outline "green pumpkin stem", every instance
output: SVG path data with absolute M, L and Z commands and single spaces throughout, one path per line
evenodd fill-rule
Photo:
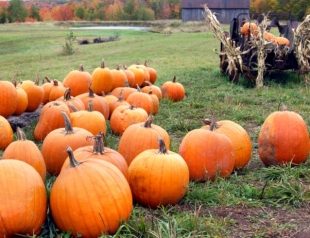
M 151 113 L 145 122 L 144 125 L 145 128 L 151 128 L 151 125 L 153 121 L 154 116 L 153 116 Z
M 18 140 L 24 140 L 22 141 L 27 140 L 25 134 L 21 128 L 20 127 L 17 127 L 16 131 L 17 129 L 17 134 Z
M 64 119 L 65 123 L 65 134 L 70 134 L 74 133 L 74 132 L 71 122 L 69 118 L 65 112 L 65 111 L 62 110 L 61 113 Z
M 66 151 L 68 154 L 68 155 L 70 162 L 70 168 L 78 166 L 83 163 L 78 161 L 74 158 L 74 157 L 72 149 L 70 146 L 67 146 Z
M 158 138 L 159 147 L 158 154 L 168 154 L 168 152 L 165 145 L 165 141 L 161 138 Z

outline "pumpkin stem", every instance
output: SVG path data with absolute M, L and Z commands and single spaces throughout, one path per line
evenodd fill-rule
M 35 85 L 39 85 L 39 75 L 37 73 L 36 77 L 35 82 L 34 80 Z
M 205 119 L 202 120 L 204 124 L 210 126 L 212 122 L 212 119 L 207 119 L 209 118 Z M 215 129 L 221 128 L 220 127 L 220 125 L 215 122 Z
M 101 61 L 100 68 L 105 68 L 105 63 L 103 58 Z
M 280 107 L 282 104 L 282 111 L 287 111 L 287 107 L 284 103 L 280 102 L 278 107 L 278 111 L 280 111 Z
M 128 79 L 126 77 L 125 83 L 125 87 L 129 87 Z
M 68 154 L 68 155 L 70 162 L 70 168 L 78 166 L 83 163 L 78 161 L 74 158 L 74 157 L 72 149 L 70 146 L 67 146 L 66 151 Z
M 135 108 L 137 108 L 136 105 L 132 104 L 133 105 L 130 105 L 129 109 L 132 110 Z
M 144 66 L 148 67 L 148 64 L 147 59 L 144 64 Z
M 12 82 L 15 87 L 17 86 L 17 84 L 16 79 L 12 79 Z
M 70 101 L 71 99 L 71 88 L 67 88 L 64 93 L 64 101 Z
M 48 83 L 51 83 L 51 79 L 50 81 L 49 77 L 46 76 L 45 79 Z M 44 79 L 43 80 L 44 82 Z
M 126 71 L 128 69 L 127 65 L 123 65 L 123 67 Z
M 68 104 L 68 107 L 74 111 L 72 112 L 77 112 L 78 110 L 76 107 L 71 104 Z
M 123 89 L 121 89 L 120 94 L 118 98 L 118 102 L 120 102 L 124 101 L 123 98 Z
M 159 147 L 158 154 L 169 154 L 167 150 L 165 145 L 165 141 L 161 138 L 158 138 Z
M 94 139 L 94 144 L 92 152 L 95 154 L 104 154 L 106 153 L 104 149 L 104 141 L 103 143 L 104 134 L 101 132 L 100 132 L 95 136 L 91 136 L 87 138 L 91 138 Z
M 141 89 L 138 84 L 136 84 L 137 88 L 137 91 L 140 92 L 141 92 Z
M 24 140 L 22 141 L 27 140 L 25 134 L 21 128 L 19 127 L 17 127 L 17 134 L 18 140 Z
M 144 125 L 145 128 L 151 128 L 151 125 L 153 121 L 154 116 L 153 116 L 151 113 L 145 122 Z
M 120 70 L 120 66 L 118 65 L 117 64 L 116 70 Z
M 79 71 L 83 72 L 84 71 L 84 67 L 82 63 L 79 67 Z
M 64 119 L 65 123 L 65 135 L 67 134 L 71 134 L 74 133 L 72 125 L 70 120 L 68 116 L 65 112 L 65 111 L 62 110 L 61 113 Z
M 53 85 L 56 86 L 58 86 L 58 82 L 55 78 L 53 81 Z
M 93 111 L 93 107 L 92 100 L 89 100 L 88 105 L 88 112 L 92 112 Z
M 174 83 L 176 83 L 176 77 L 175 75 L 172 81 Z
M 89 87 L 89 96 L 90 98 L 94 98 L 95 96 L 93 91 L 90 85 Z

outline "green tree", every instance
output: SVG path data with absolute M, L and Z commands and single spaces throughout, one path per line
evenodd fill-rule
M 29 16 L 34 19 L 38 19 L 36 20 L 41 21 L 41 18 L 39 13 L 40 9 L 33 4 L 32 3 L 30 10 L 30 14 Z
M 152 9 L 148 8 L 144 6 L 139 6 L 136 12 L 135 13 L 135 20 L 146 21 L 151 20 L 155 20 L 155 15 Z
M 124 6 L 124 13 L 128 15 L 129 19 L 127 20 L 135 20 L 134 17 L 136 9 L 135 8 L 135 0 L 128 0 Z
M 7 14 L 6 9 L 4 9 L 0 7 L 0 23 L 2 24 L 6 23 L 7 19 Z
M 22 0 L 11 0 L 8 9 L 8 16 L 9 22 L 14 22 L 18 21 L 20 22 L 24 22 L 26 17 L 28 16 L 28 11 L 25 6 Z
M 86 11 L 84 7 L 83 6 L 79 6 L 75 11 L 75 16 L 80 19 L 83 20 L 85 17 Z

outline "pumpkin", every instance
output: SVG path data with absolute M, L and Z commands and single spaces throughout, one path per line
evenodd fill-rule
M 94 140 L 94 142 L 93 146 L 87 146 L 81 147 L 73 151 L 74 156 L 77 161 L 81 162 L 90 158 L 93 159 L 97 159 L 106 161 L 111 163 L 114 165 L 122 172 L 126 179 L 128 179 L 128 166 L 123 156 L 115 150 L 112 149 L 104 146 L 104 144 L 103 140 L 104 134 L 101 132 L 95 136 L 88 138 Z M 69 168 L 70 166 L 70 160 L 68 156 L 62 167 L 61 171 L 63 171 Z
M 51 175 L 58 175 L 65 160 L 67 156 L 65 152 L 68 145 L 74 150 L 78 148 L 83 146 L 92 145 L 92 141 L 85 139 L 94 134 L 82 128 L 76 127 L 72 127 L 71 121 L 66 112 L 63 111 L 61 112 L 65 122 L 65 127 L 63 128 L 56 129 L 50 132 L 45 138 L 42 144 L 42 148 L 41 150 L 44 160 L 46 164 L 47 172 Z
M 65 122 L 61 113 L 62 111 L 66 113 L 68 117 L 70 114 L 69 107 L 64 103 L 60 101 L 51 101 L 43 106 L 41 111 L 40 113 L 39 120 L 35 127 L 33 134 L 36 141 L 40 141 L 44 139 L 50 132 L 56 129 L 61 128 L 65 126 Z
M 66 90 L 66 87 L 61 84 L 58 84 L 60 83 L 56 80 L 53 80 L 53 87 L 51 89 L 49 96 L 49 101 L 54 101 L 63 96 Z
M 150 114 L 146 121 L 142 123 L 136 123 L 130 126 L 125 130 L 120 139 L 119 143 L 118 152 L 123 155 L 129 166 L 136 156 L 145 150 L 150 149 L 158 149 L 159 147 L 157 138 L 162 138 L 165 142 L 167 150 L 169 150 L 170 146 L 170 137 L 166 130 L 159 126 L 154 124 L 152 124 L 154 116 Z
M 17 116 L 20 115 L 25 112 L 26 109 L 28 105 L 28 97 L 26 91 L 19 87 L 17 87 L 17 84 L 15 80 L 12 80 L 13 85 L 16 87 L 17 97 L 17 105 L 15 110 L 13 114 Z
M 58 101 L 60 101 L 64 103 L 68 106 L 70 105 L 77 109 L 78 110 L 85 110 L 85 106 L 83 102 L 78 98 L 71 96 L 71 88 L 67 88 L 63 96 L 62 96 L 55 100 Z M 70 113 L 74 111 L 73 110 L 70 106 L 69 109 Z
M 153 84 L 154 84 L 157 78 L 157 71 L 153 68 L 148 66 L 148 62 L 146 60 L 144 64 L 145 65 L 148 71 L 150 76 L 149 81 Z
M 144 73 L 144 81 L 150 81 L 150 76 L 149 72 L 147 68 L 144 64 L 140 64 L 138 61 L 137 63 L 130 66 L 128 67 L 137 67 L 142 69 Z
M 28 104 L 26 110 L 28 112 L 32 112 L 38 109 L 39 107 L 42 103 L 44 95 L 44 92 L 42 87 L 38 85 L 39 83 L 39 78 L 37 77 L 38 78 L 34 81 L 29 80 L 21 81 L 17 86 L 25 90 L 26 93 L 28 98 Z
M 153 104 L 153 106 L 152 115 L 156 115 L 158 113 L 159 109 L 159 101 L 158 97 L 154 94 L 153 93 L 152 89 L 151 88 L 148 94 L 150 95 L 150 96 L 152 100 Z
M 98 111 L 103 114 L 103 115 L 107 120 L 109 117 L 109 105 L 105 98 L 94 93 L 91 87 L 89 87 L 89 91 L 88 93 L 84 93 L 80 95 L 76 96 L 76 98 L 81 100 L 84 104 L 86 110 L 88 109 L 89 101 L 92 100 L 92 102 L 93 110 Z
M 17 128 L 17 141 L 10 143 L 8 147 L 4 150 L 2 157 L 2 159 L 14 159 L 23 161 L 30 165 L 39 173 L 43 180 L 44 182 L 46 175 L 46 165 L 40 150 L 36 144 L 32 141 L 27 139 L 22 129 L 18 127 Z
M 67 88 L 70 87 L 72 91 L 71 90 L 71 95 L 75 97 L 75 96 L 88 92 L 88 88 L 92 85 L 92 75 L 88 72 L 84 70 L 84 66 L 82 65 L 80 65 L 78 70 L 74 70 L 70 71 L 64 79 L 63 81 L 63 85 Z
M 180 155 L 166 149 L 164 140 L 158 137 L 159 145 L 159 149 L 149 149 L 144 151 L 137 155 L 130 165 L 128 170 L 129 176 L 129 183 L 132 193 L 134 201 L 151 208 L 155 208 L 159 206 L 175 205 L 183 198 L 187 191 L 189 182 L 189 171 L 186 163 Z
M 234 169 L 238 170 L 244 168 L 249 162 L 251 158 L 252 152 L 252 146 L 250 138 L 248 134 L 244 128 L 238 124 L 230 120 L 220 120 L 222 121 L 217 121 L 215 127 L 214 131 L 225 135 L 232 141 L 234 147 L 235 155 L 235 162 Z M 202 127 L 203 129 L 207 129 L 207 131 L 210 127 L 211 121 L 212 120 L 206 119 L 202 121 L 207 125 Z
M 289 47 L 290 46 L 290 42 L 287 38 L 283 37 L 274 37 L 273 40 L 273 44 L 276 45 L 285 45 Z
M 153 113 L 153 101 L 150 95 L 149 95 L 140 91 L 142 90 L 137 85 L 137 90 L 129 95 L 126 100 L 130 105 L 135 105 L 135 106 L 143 108 L 149 115 Z
M 0 237 L 16 237 L 18 233 L 21 236 L 39 236 L 46 219 L 47 205 L 47 197 L 44 183 L 40 175 L 32 166 L 22 161 L 10 159 L 3 160 L 0 160 L 0 182 L 1 186 L 0 201 Z
M 195 129 L 188 132 L 182 140 L 179 149 L 179 153 L 184 159 L 188 166 L 190 175 L 190 180 L 195 181 L 204 181 L 208 180 L 213 181 L 218 176 L 222 177 L 226 177 L 230 175 L 234 169 L 235 161 L 235 156 L 234 147 L 231 140 L 225 135 L 220 133 L 215 132 L 215 121 L 213 118 L 209 130 L 201 129 Z
M 268 41 L 273 41 L 275 37 L 272 33 L 268 32 L 266 32 L 265 35 L 265 39 Z
M 123 70 L 126 75 L 127 80 L 128 84 L 128 86 L 134 88 L 136 86 L 135 81 L 135 75 L 133 71 L 128 69 L 126 65 L 124 65 L 123 68 Z
M 43 88 L 44 95 L 42 101 L 43 104 L 45 104 L 49 102 L 49 96 L 50 92 L 53 87 L 53 82 L 47 77 L 45 77 L 46 82 L 43 80 L 41 87 Z
M 251 22 L 246 22 L 246 24 L 245 22 L 241 28 L 241 32 L 244 36 L 248 36 L 250 34 L 254 34 L 258 29 L 258 27 L 255 23 Z
M 309 135 L 306 123 L 303 119 L 298 113 L 291 111 L 287 111 L 287 109 L 283 109 L 283 111 L 277 111 L 270 114 L 265 120 L 260 130 L 258 140 L 258 153 L 261 160 L 265 166 L 280 165 L 291 163 L 293 165 L 297 165 L 306 161 L 308 157 L 309 151 Z
M 160 101 L 162 98 L 162 93 L 161 88 L 155 85 L 148 81 L 143 82 L 146 84 L 142 89 L 141 87 L 141 91 L 145 93 L 149 93 L 150 90 L 152 90 L 152 93 L 156 95 Z
M 136 89 L 131 87 L 129 87 L 127 79 L 125 82 L 125 86 L 123 87 L 118 87 L 114 89 L 110 92 L 110 95 L 115 95 L 113 96 L 119 97 L 121 90 L 122 92 L 122 97 L 125 101 L 131 93 L 136 92 Z
M 70 113 L 70 119 L 73 127 L 76 127 L 83 128 L 90 132 L 94 135 L 96 135 L 100 132 L 102 132 L 105 136 L 107 128 L 106 124 L 106 120 L 104 116 L 99 112 L 93 110 L 92 101 L 93 100 L 90 100 L 88 106 L 88 110 L 83 110 L 77 111 Z
M 126 179 L 119 169 L 109 162 L 97 159 L 90 158 L 79 163 L 74 157 L 73 150 L 69 147 L 66 149 L 70 159 L 70 167 L 60 173 L 52 187 L 50 195 L 50 206 L 51 214 L 57 228 L 64 232 L 71 231 L 74 237 L 80 236 L 87 237 L 99 237 L 104 234 L 111 235 L 115 234 L 121 225 L 121 221 L 125 221 L 129 219 L 133 208 L 131 191 L 128 183 Z
M 127 76 L 126 75 L 124 71 L 123 73 L 123 69 L 122 71 L 118 65 L 116 68 L 111 70 L 112 80 L 112 87 L 110 91 L 112 91 L 116 88 L 121 87 L 125 87 L 126 85 Z
M 112 87 L 112 82 L 113 84 L 111 70 L 107 67 L 105 67 L 105 64 L 104 59 L 102 59 L 100 67 L 96 68 L 92 73 L 92 83 L 91 87 L 94 92 L 98 95 L 102 95 L 102 91 L 103 92 L 106 94 L 107 94 L 111 91 Z
M 134 74 L 135 81 L 133 87 L 140 86 L 141 86 L 144 81 L 145 73 L 144 75 L 144 71 L 141 67 L 134 65 L 132 65 L 128 67 L 128 70 L 132 71 Z
M 0 116 L 2 116 L 6 118 L 10 117 L 15 112 L 17 105 L 17 101 L 18 95 L 15 87 L 13 83 L 9 81 L 1 81 L 0 79 L 0 93 L 1 97 L 0 110 Z
M 9 144 L 13 142 L 14 138 L 14 136 L 12 128 L 9 122 L 5 117 L 1 116 L 0 117 L 0 126 L 1 124 L 0 131 L 1 138 L 0 143 L 0 150 L 4 150 Z
M 123 99 L 123 90 L 120 90 L 120 93 L 118 97 L 118 100 L 113 102 L 109 103 L 109 118 L 110 118 L 112 114 L 115 109 L 116 108 L 121 105 L 125 105 L 130 106 L 130 104 L 126 101 Z
M 132 105 L 128 106 L 129 105 L 121 105 L 115 109 L 112 114 L 110 120 L 110 127 L 112 132 L 117 135 L 122 135 L 127 128 L 131 125 L 135 124 L 136 123 L 145 122 L 148 117 L 148 115 L 146 111 L 142 108 L 138 108 Z
M 183 99 L 185 96 L 185 90 L 182 84 L 177 82 L 176 81 L 176 77 L 175 75 L 172 81 L 167 81 L 161 86 L 162 96 L 163 98 L 167 98 L 175 102 L 183 100 Z

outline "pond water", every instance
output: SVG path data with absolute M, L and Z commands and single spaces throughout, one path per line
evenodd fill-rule
M 72 27 L 69 29 L 74 29 L 91 30 L 101 30 L 99 29 L 108 30 L 148 30 L 151 28 L 149 27 L 143 27 L 127 26 L 90 26 L 88 27 Z

